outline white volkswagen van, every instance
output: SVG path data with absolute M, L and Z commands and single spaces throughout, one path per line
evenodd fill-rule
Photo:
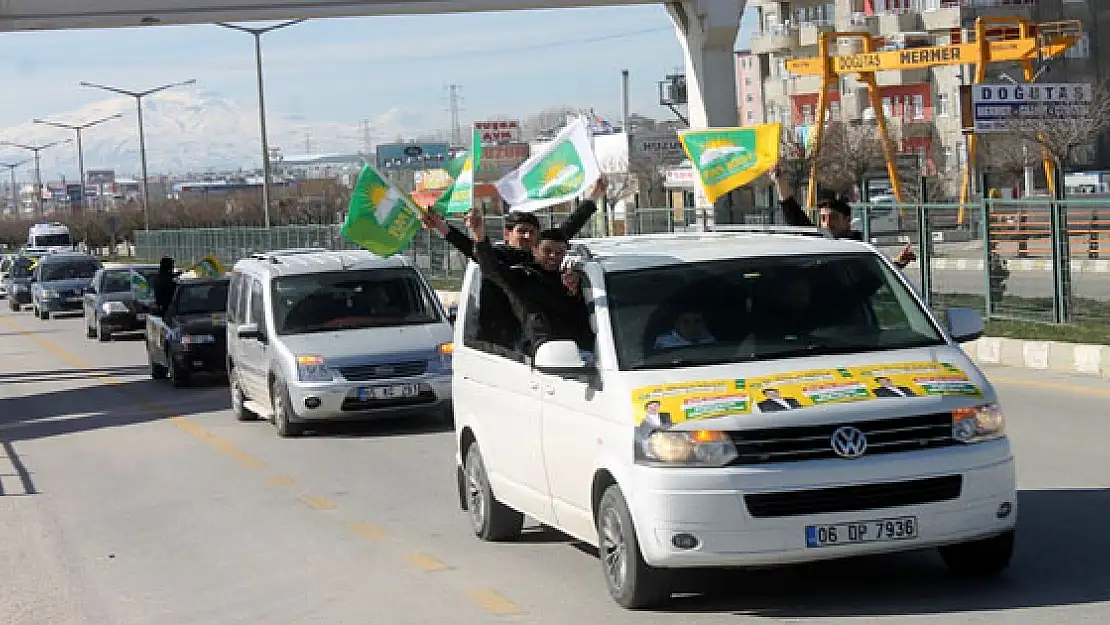
M 924 305 L 893 265 L 868 244 L 829 238 L 816 229 L 747 227 L 738 232 L 631 236 L 575 242 L 570 257 L 580 273 L 596 336 L 592 346 L 552 340 L 528 355 L 486 341 L 478 329 L 480 271 L 472 262 L 464 281 L 455 340 L 453 383 L 460 502 L 481 540 L 512 540 L 528 516 L 599 548 L 605 583 L 616 602 L 628 608 L 646 607 L 669 598 L 675 569 L 784 564 L 936 547 L 951 570 L 967 574 L 995 574 L 1011 559 L 1017 511 L 1014 462 L 995 390 L 958 345 L 982 334 L 982 319 L 971 309 L 948 309 L 943 324 Z

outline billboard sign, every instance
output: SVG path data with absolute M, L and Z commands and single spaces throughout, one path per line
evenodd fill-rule
M 687 159 L 687 155 L 675 131 L 653 131 L 649 132 L 635 133 L 631 135 L 631 145 L 633 154 L 646 156 L 655 162 L 671 165 L 678 164 Z
M 510 143 L 507 144 L 484 146 L 479 163 L 478 175 L 484 179 L 497 179 L 507 174 L 519 166 L 530 157 L 530 146 L 525 143 Z
M 520 125 L 518 120 L 502 120 L 500 121 L 483 121 L 475 122 L 474 126 L 480 135 L 480 140 L 483 146 L 488 145 L 519 142 L 520 138 Z
M 407 143 L 384 144 L 377 146 L 376 155 L 376 165 L 379 169 L 398 168 L 428 169 L 430 164 L 442 164 L 450 159 L 450 145 L 445 142 L 431 142 L 423 143 L 411 142 Z
M 87 183 L 91 185 L 109 185 L 115 183 L 115 174 L 114 170 L 87 170 L 86 175 Z
M 416 171 L 414 175 L 414 187 L 416 191 L 426 191 L 446 189 L 451 184 L 451 179 L 449 174 L 446 169 L 440 168 Z
M 1088 115 L 1093 97 L 1093 85 L 1089 83 L 1029 83 L 1025 84 L 996 84 L 971 86 L 972 129 L 976 132 L 1003 132 L 1026 126 L 1031 122 L 1042 122 L 1055 119 L 1077 119 Z

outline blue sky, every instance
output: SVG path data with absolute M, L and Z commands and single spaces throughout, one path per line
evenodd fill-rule
M 314 121 L 358 122 L 397 107 L 417 115 L 422 128 L 447 128 L 449 122 L 446 84 L 462 84 L 463 121 L 499 114 L 521 117 L 549 105 L 570 104 L 616 113 L 619 109 L 619 70 L 630 69 L 632 111 L 665 116 L 671 114 L 658 106 L 656 81 L 683 64 L 671 21 L 662 5 L 496 13 L 313 20 L 263 38 L 268 112 L 303 116 Z M 194 77 L 199 87 L 253 106 L 256 102 L 253 44 L 251 36 L 210 25 L 137 29 L 12 33 L 0 34 L 0 71 L 6 80 L 6 97 L 0 100 L 0 127 L 64 113 L 108 94 L 77 86 L 81 79 L 136 90 Z

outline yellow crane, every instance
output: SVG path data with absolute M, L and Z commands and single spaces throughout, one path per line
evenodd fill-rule
M 888 136 L 888 126 L 874 72 L 920 69 L 939 66 L 971 64 L 975 66 L 974 84 L 985 82 L 987 65 L 993 62 L 1017 62 L 1022 66 L 1025 81 L 1034 80 L 1034 61 L 1058 57 L 1077 43 L 1084 33 L 1081 22 L 1074 20 L 1035 24 L 1022 17 L 977 17 L 974 29 L 974 41 L 944 45 L 883 51 L 877 51 L 879 38 L 865 32 L 822 32 L 818 44 L 818 57 L 787 60 L 786 70 L 798 75 L 818 76 L 822 79 L 818 98 L 814 140 L 815 151 L 820 149 L 828 105 L 828 92 L 840 76 L 855 74 L 866 84 L 871 104 L 881 137 L 885 160 L 896 201 L 903 202 L 901 183 Z M 963 223 L 963 214 L 970 190 L 971 170 L 976 158 L 976 137 L 972 132 L 968 137 L 969 158 L 962 179 L 959 222 Z M 842 39 L 856 39 L 862 42 L 862 53 L 835 56 L 830 54 L 831 43 Z M 816 200 L 816 159 L 811 167 L 806 205 L 813 206 Z M 1049 186 L 1054 191 L 1053 163 L 1045 154 L 1044 166 Z

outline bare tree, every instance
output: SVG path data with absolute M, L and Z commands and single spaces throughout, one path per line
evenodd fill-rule
M 882 140 L 876 124 L 867 122 L 855 123 L 831 122 L 825 130 L 823 140 L 816 158 L 818 184 L 835 193 L 847 196 L 855 189 L 863 189 L 866 179 L 876 171 L 885 170 L 885 157 Z M 891 136 L 890 142 L 895 144 L 895 139 Z
M 1059 115 L 1036 121 L 1022 121 L 1020 125 L 1015 125 L 1014 132 L 1017 136 L 1041 146 L 1047 155 L 1060 170 L 1085 164 L 1084 154 L 1088 152 L 1102 134 L 1110 130 L 1110 83 L 1103 82 L 1096 85 L 1089 106 L 1076 106 L 1071 115 Z
M 794 129 L 784 129 L 780 147 L 780 159 L 782 176 L 789 186 L 795 198 L 800 198 L 803 183 L 807 182 L 810 171 L 816 159 L 816 152 L 812 145 L 808 145 L 800 139 Z
M 1035 166 L 1041 162 L 1043 150 L 1037 143 L 1017 134 L 1005 133 L 985 133 L 978 139 L 976 153 L 976 168 L 981 171 L 999 176 L 998 184 L 1012 186 L 1023 179 L 1026 168 Z M 1024 193 L 1028 194 L 1031 190 L 1026 188 Z

